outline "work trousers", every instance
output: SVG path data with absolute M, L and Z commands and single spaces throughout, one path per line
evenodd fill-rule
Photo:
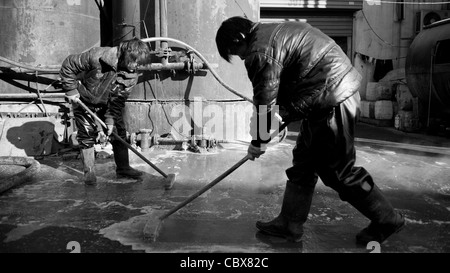
M 325 185 L 332 188 L 338 193 L 341 200 L 345 201 L 363 198 L 368 195 L 374 184 L 373 179 L 364 167 L 355 167 L 356 154 L 354 144 L 355 122 L 356 124 L 360 103 L 360 96 L 358 91 L 355 94 L 334 108 L 325 117 L 306 119 L 301 122 L 300 130 L 293 153 L 293 166 L 285 171 L 290 182 L 307 187 L 314 187 L 319 177 Z
M 73 109 L 76 127 L 77 127 L 77 140 L 82 149 L 87 148 L 93 147 L 99 134 L 100 130 L 105 130 L 101 125 L 96 122 L 95 118 L 90 115 L 81 105 L 74 104 Z M 114 113 L 114 132 L 118 135 L 123 139 L 127 138 L 126 137 L 126 129 L 124 120 L 123 115 L 124 107 L 122 107 L 120 113 Z M 87 102 L 83 103 L 102 120 L 106 120 L 104 117 L 107 109 L 107 105 L 93 105 Z M 111 137 L 111 143 L 114 147 L 119 141 Z

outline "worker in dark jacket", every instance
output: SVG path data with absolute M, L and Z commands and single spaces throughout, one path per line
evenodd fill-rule
M 66 100 L 72 103 L 77 131 L 77 139 L 80 146 L 84 172 L 84 179 L 86 184 L 91 185 L 97 183 L 94 169 L 95 155 L 94 146 L 100 137 L 109 137 L 114 129 L 116 134 L 124 139 L 126 135 L 126 130 L 123 118 L 125 103 L 132 89 L 137 83 L 138 78 L 137 69 L 138 65 L 145 62 L 149 57 L 149 46 L 137 38 L 121 42 L 117 47 L 96 47 L 80 54 L 69 55 L 63 62 L 60 73 L 63 88 L 66 92 Z M 111 141 L 116 165 L 116 174 L 122 177 L 137 178 L 141 176 L 141 172 L 130 167 L 128 149 L 122 142 L 111 137 Z M 107 125 L 108 129 L 104 130 L 101 125 L 96 123 L 95 119 L 91 116 L 77 103 L 78 98 Z
M 260 128 L 270 128 L 270 123 L 261 127 L 261 121 L 272 121 L 273 111 L 278 108 L 284 122 L 301 121 L 300 130 L 293 153 L 293 165 L 286 170 L 287 180 L 280 215 L 268 222 L 257 221 L 256 226 L 261 232 L 299 242 L 303 234 L 303 226 L 309 213 L 315 186 L 319 176 L 324 184 L 335 190 L 343 201 L 347 201 L 369 219 L 372 223 L 356 235 L 357 242 L 363 244 L 373 241 L 381 243 L 404 226 L 404 217 L 396 211 L 375 184 L 371 176 L 364 168 L 354 166 L 355 160 L 354 133 L 360 102 L 359 88 L 361 83 L 361 76 L 352 65 L 348 57 L 334 41 L 319 30 L 306 23 L 298 22 L 270 23 L 256 23 L 241 17 L 235 17 L 225 20 L 217 31 L 216 42 L 220 56 L 230 63 L 233 55 L 240 57 L 245 63 L 249 78 L 253 86 L 253 99 L 256 109 L 252 122 L 257 128 L 251 128 L 252 140 L 247 152 L 253 160 L 264 153 L 266 144 L 269 140 L 260 136 L 267 133 Z

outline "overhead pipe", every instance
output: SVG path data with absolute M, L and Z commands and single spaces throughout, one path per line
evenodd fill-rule
M 34 93 L 0 93 L 0 99 L 39 99 L 39 95 Z M 42 99 L 59 98 L 64 98 L 65 94 L 63 93 L 41 93 L 40 95 Z
M 199 63 L 193 62 L 195 63 L 187 62 L 175 62 L 173 63 L 153 63 L 138 67 L 138 70 L 148 70 L 152 71 L 165 70 L 181 70 L 194 71 L 200 69 L 206 69 L 209 67 L 204 63 Z
M 140 39 L 144 42 L 158 42 L 163 41 L 162 45 L 163 44 L 168 44 L 168 42 L 173 42 L 181 45 L 187 48 L 196 54 L 204 63 L 194 63 L 194 69 L 207 69 L 211 72 L 218 82 L 231 92 L 247 101 L 253 103 L 252 99 L 249 98 L 241 94 L 225 83 L 220 77 L 214 69 L 218 65 L 213 65 L 207 61 L 207 59 L 197 50 L 191 46 L 179 40 L 173 38 L 165 37 L 155 37 L 149 38 Z M 140 66 L 138 70 L 180 70 L 185 69 L 186 65 L 184 62 L 179 62 L 177 63 L 154 63 L 144 66 Z M 59 72 L 60 68 L 52 67 L 41 68 L 35 67 L 30 66 L 15 62 L 0 56 L 0 60 L 22 68 L 28 69 L 33 71 L 46 72 Z M 39 97 L 35 94 L 0 94 L 0 98 L 28 98 L 28 99 L 32 98 L 36 99 Z M 40 95 L 44 98 L 57 98 L 64 97 L 64 95 L 56 94 L 47 94 L 45 93 Z M 165 32 L 167 31 L 167 28 L 163 28 Z
M 194 70 L 203 69 L 207 69 L 207 66 L 203 63 L 195 63 L 191 66 L 185 62 L 175 62 L 171 63 L 153 63 L 138 67 L 138 70 L 148 70 L 152 71 L 165 70 L 171 70 L 196 69 Z M 20 73 L 31 73 L 42 72 L 49 73 L 58 74 L 60 70 L 60 65 L 59 67 L 51 66 L 55 68 L 43 68 L 45 69 L 34 67 L 28 66 L 23 64 L 12 61 L 2 57 L 0 57 L 0 60 L 6 60 L 4 61 L 13 65 L 18 66 L 9 68 L 15 72 Z M 5 73 L 5 72 L 0 70 L 0 73 Z
M 214 69 L 215 65 L 214 66 L 210 63 L 207 60 L 200 52 L 191 46 L 179 40 L 173 38 L 165 37 L 154 37 L 152 38 L 148 38 L 140 39 L 144 42 L 158 42 L 163 41 L 162 45 L 163 44 L 167 44 L 169 42 L 173 42 L 181 45 L 187 48 L 196 54 L 204 63 L 202 64 L 194 64 L 195 67 L 199 69 L 207 69 L 211 72 L 218 82 L 231 92 L 236 95 L 249 102 L 253 103 L 252 99 L 249 98 L 241 94 L 225 83 L 220 77 Z M 173 70 L 184 69 L 186 65 L 184 62 L 179 63 L 169 63 L 165 64 L 153 63 L 149 65 L 145 66 L 140 66 L 139 69 L 146 70 Z M 16 66 L 21 67 L 35 71 L 46 72 L 59 72 L 59 68 L 41 68 L 29 66 L 12 61 L 0 56 L 0 60 L 12 64 Z M 33 98 L 37 99 L 39 97 L 35 94 L 0 94 L 0 98 Z M 41 94 L 43 98 L 55 98 L 64 97 L 63 95 L 55 94 Z
M 52 73 L 59 72 L 60 66 L 50 66 L 36 67 L 20 63 L 13 61 L 4 57 L 1 57 L 0 55 L 0 61 L 2 61 L 8 63 L 17 67 L 25 69 L 27 71 L 19 71 L 22 72 L 33 72 Z

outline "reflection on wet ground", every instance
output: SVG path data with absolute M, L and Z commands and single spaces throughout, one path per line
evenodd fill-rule
M 116 179 L 112 158 L 97 159 L 98 186 L 86 187 L 82 181 L 81 164 L 78 159 L 47 158 L 40 161 L 42 167 L 34 182 L 18 187 L 0 196 L 0 252 L 70 252 L 66 245 L 73 240 L 79 242 L 82 252 L 254 252 L 262 253 L 275 252 L 309 253 L 338 252 L 370 252 L 366 248 L 355 245 L 354 237 L 357 232 L 368 224 L 367 220 L 352 207 L 339 199 L 336 193 L 318 181 L 312 206 L 302 242 L 296 243 L 258 233 L 255 227 L 256 220 L 268 220 L 276 216 L 280 210 L 286 178 L 284 171 L 290 164 L 294 142 L 288 139 L 281 143 L 271 146 L 265 155 L 254 161 L 249 161 L 215 186 L 165 220 L 155 242 L 147 241 L 143 235 L 144 226 L 150 221 L 160 221 L 151 217 L 154 212 L 169 210 L 196 192 L 245 156 L 247 145 L 227 143 L 211 153 L 197 154 L 186 151 L 153 150 L 144 154 L 164 172 L 177 174 L 174 186 L 171 190 L 165 191 L 163 177 L 139 158 L 130 153 L 132 165 L 146 173 L 142 180 Z M 357 142 L 357 165 L 362 165 L 372 174 L 376 182 L 390 200 L 407 218 L 407 225 L 404 230 L 393 236 L 381 246 L 381 252 L 450 252 L 450 156 L 439 154 L 408 154 L 394 149 Z

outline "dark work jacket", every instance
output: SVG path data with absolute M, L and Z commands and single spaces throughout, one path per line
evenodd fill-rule
M 79 93 L 81 100 L 91 105 L 97 105 L 102 107 L 107 106 L 105 117 L 105 124 L 114 124 L 114 116 L 120 115 L 131 90 L 137 84 L 138 73 L 129 73 L 122 71 L 118 71 L 117 65 L 118 63 L 118 47 L 96 47 L 82 53 L 70 55 L 63 61 L 60 73 L 61 80 L 63 88 L 66 92 L 66 95 L 73 95 Z
M 346 88 L 339 88 L 340 80 L 349 72 L 357 74 L 360 80 L 360 75 L 353 67 L 348 57 L 332 39 L 317 29 L 306 23 L 298 22 L 285 22 L 283 23 L 256 23 L 250 33 L 248 39 L 249 45 L 246 54 L 245 64 L 249 78 L 252 82 L 254 95 L 253 99 L 256 106 L 264 105 L 271 106 L 276 104 L 288 111 L 290 117 L 295 116 L 301 119 L 328 111 L 358 91 L 359 87 L 359 82 L 352 85 L 345 85 Z

